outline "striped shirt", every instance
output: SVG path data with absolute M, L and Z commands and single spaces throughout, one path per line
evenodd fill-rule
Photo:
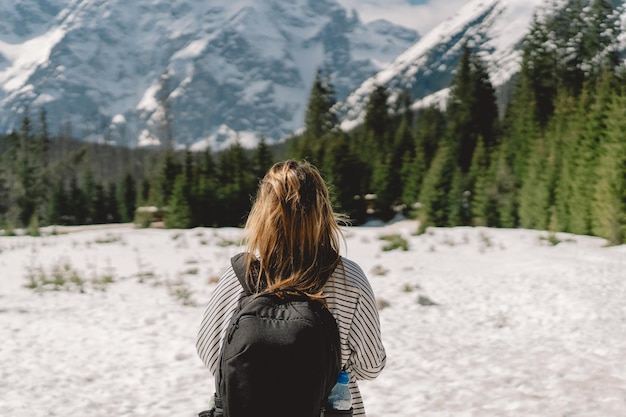
M 372 380 L 380 374 L 386 363 L 386 355 L 381 336 L 379 318 L 374 296 L 370 283 L 360 267 L 354 262 L 343 257 L 342 261 L 335 270 L 323 289 L 329 309 L 337 321 L 340 337 L 342 365 L 346 366 L 350 374 L 350 389 L 353 399 L 354 416 L 365 416 L 364 404 L 356 380 Z M 230 319 L 238 305 L 239 300 L 245 295 L 231 265 L 229 266 L 212 293 L 202 320 L 196 343 L 198 355 L 214 376 L 217 371 L 221 342 L 227 330 Z

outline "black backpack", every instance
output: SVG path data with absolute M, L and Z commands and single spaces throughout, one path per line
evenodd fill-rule
M 232 266 L 246 294 L 232 318 L 221 348 L 219 369 L 215 376 L 217 415 L 222 412 L 225 417 L 250 417 L 257 416 L 280 417 L 318 417 L 322 415 L 325 402 L 336 381 L 341 366 L 339 332 L 333 314 L 320 302 L 312 299 L 302 292 L 294 291 L 262 292 L 255 295 L 248 287 L 246 277 L 246 254 L 241 253 L 231 259 Z

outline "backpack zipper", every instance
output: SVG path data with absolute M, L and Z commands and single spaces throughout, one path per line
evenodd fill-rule
M 237 320 L 233 324 L 230 329 L 227 337 L 228 343 L 230 343 L 234 334 L 234 333 L 239 327 L 239 321 L 241 320 L 241 316 L 237 318 Z

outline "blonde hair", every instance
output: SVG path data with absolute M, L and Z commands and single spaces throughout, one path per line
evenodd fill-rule
M 333 212 L 328 189 L 318 170 L 308 162 L 288 160 L 273 165 L 260 183 L 255 201 L 246 222 L 248 259 L 247 263 L 249 284 L 258 290 L 295 289 L 306 293 L 315 298 L 323 298 L 322 289 L 333 271 L 340 261 L 339 249 L 340 241 L 344 239 L 337 221 L 342 217 Z

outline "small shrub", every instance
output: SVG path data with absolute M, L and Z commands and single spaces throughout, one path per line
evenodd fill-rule
M 179 278 L 177 281 L 168 281 L 167 284 L 168 291 L 171 296 L 185 306 L 197 306 L 196 302 L 192 298 L 193 293 L 188 284 L 183 280 Z
M 15 228 L 13 224 L 9 222 L 9 223 L 6 224 L 4 230 L 4 236 L 16 236 L 16 233 Z
M 421 289 L 421 287 L 419 284 L 409 285 L 411 284 L 406 284 L 402 287 L 402 291 L 405 292 L 412 292 L 412 291 Z
M 38 292 L 49 291 L 71 291 L 84 292 L 86 280 L 81 276 L 79 272 L 72 267 L 67 260 L 62 260 L 52 266 L 50 271 L 46 271 L 43 267 L 39 266 L 31 267 L 27 270 L 26 278 L 29 282 L 25 286 Z
M 390 251 L 396 249 L 400 249 L 404 251 L 408 251 L 408 244 L 407 240 L 402 237 L 401 235 L 397 234 L 393 234 L 391 235 L 385 235 L 380 237 L 379 239 L 387 242 L 382 248 L 383 251 Z
M 486 249 L 491 248 L 494 244 L 490 236 L 485 233 L 481 231 L 479 235 L 481 245 L 480 246 L 479 250 L 482 254 Z
M 562 242 L 561 241 L 558 237 L 557 238 L 556 233 L 552 232 L 548 232 L 548 236 L 541 236 L 538 238 L 542 241 L 547 241 L 551 246 L 555 246 Z
M 115 235 L 110 233 L 107 233 L 104 237 L 100 238 L 97 238 L 95 241 L 96 244 L 109 244 L 116 243 L 121 241 L 121 237 L 119 235 Z
M 68 260 L 62 259 L 47 269 L 41 266 L 32 264 L 27 270 L 26 277 L 28 283 L 24 286 L 37 292 L 54 291 L 64 291 L 84 293 L 88 288 L 104 291 L 110 283 L 114 282 L 113 272 L 109 271 L 103 275 L 94 274 L 91 279 L 86 278 L 83 273 L 73 267 Z
M 230 240 L 221 238 L 219 242 L 218 240 L 217 246 L 221 247 L 225 247 L 236 246 L 239 244 L 237 242 Z
M 439 305 L 433 301 L 429 298 L 423 295 L 419 295 L 417 301 L 418 304 L 424 306 L 434 306 Z
M 413 234 L 415 236 L 419 236 L 423 235 L 427 233 L 428 227 L 426 224 L 420 222 L 417 229 Z
M 40 237 L 41 235 L 39 227 L 39 219 L 37 215 L 36 214 L 32 216 L 27 229 L 27 235 L 35 237 Z
M 419 210 L 417 217 L 418 223 L 418 227 L 415 233 L 418 236 L 426 233 L 428 228 L 428 217 L 425 210 Z
M 136 212 L 134 220 L 134 224 L 139 228 L 148 228 L 151 226 L 153 219 L 153 214 L 149 212 Z
M 152 271 L 139 271 L 135 276 L 137 277 L 139 282 L 142 283 L 146 280 L 149 279 L 155 278 L 156 276 L 156 274 Z
M 105 276 L 98 277 L 98 276 L 94 277 L 91 281 L 91 285 L 92 285 L 94 289 L 102 291 L 106 290 L 109 284 L 115 282 L 113 275 L 103 275 Z

